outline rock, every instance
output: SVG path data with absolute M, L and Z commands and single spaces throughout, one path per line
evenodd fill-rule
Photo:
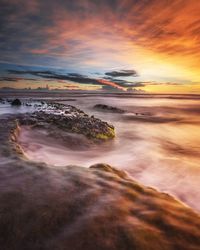
M 12 101 L 11 105 L 16 106 L 21 106 L 22 104 L 20 100 L 18 99 L 16 99 Z
M 0 98 L 0 102 L 1 104 L 5 104 L 5 100 L 2 98 Z
M 125 113 L 126 111 L 119 108 L 103 104 L 96 104 L 93 108 L 100 111 L 105 111 L 113 113 Z
M 76 101 L 76 99 L 72 98 L 68 98 L 70 99 L 64 99 L 64 101 Z
M 64 132 L 68 132 L 80 134 L 85 135 L 87 138 L 98 141 L 103 141 L 114 138 L 115 134 L 114 127 L 106 122 L 94 117 L 95 116 L 89 116 L 82 111 L 70 105 L 66 105 L 58 103 L 52 103 L 48 104 L 48 108 L 37 111 L 31 114 L 22 115 L 18 115 L 18 119 L 20 124 L 25 125 L 30 125 L 30 124 L 34 127 L 38 127 L 50 130 L 56 127 L 59 129 L 60 133 Z
M 109 172 L 118 176 L 119 177 L 124 178 L 124 179 L 128 178 L 128 176 L 126 172 L 121 170 L 119 170 L 115 168 L 110 166 L 111 165 L 105 164 L 95 164 L 89 167 L 92 169 L 95 169 L 107 172 Z

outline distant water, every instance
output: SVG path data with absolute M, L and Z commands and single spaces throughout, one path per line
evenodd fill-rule
M 25 113 L 29 112 L 33 112 L 37 110 L 38 109 L 37 105 L 41 105 L 42 104 L 38 101 L 36 101 L 32 102 L 25 99 L 24 102 L 24 104 L 20 106 L 13 106 L 8 102 L 7 101 L 4 103 L 0 103 L 0 115 L 9 114 Z M 33 105 L 27 106 L 26 103 L 30 104 L 30 103 Z
M 12 106 L 8 103 L 6 104 L 0 104 L 0 115 L 7 114 L 23 113 L 25 113 L 31 111 L 33 110 L 29 107 L 22 106 L 18 107 L 10 107 Z
M 27 128 L 22 130 L 20 138 L 21 143 L 28 157 L 33 160 L 46 162 L 56 166 L 73 164 L 87 167 L 94 163 L 103 162 L 127 171 L 135 179 L 148 186 L 152 186 L 176 196 L 187 204 L 196 209 L 200 210 L 200 129 L 200 100 L 197 98 L 183 98 L 182 96 L 163 98 L 146 97 L 138 98 L 128 97 L 76 96 L 76 101 L 60 101 L 63 103 L 70 104 L 80 108 L 88 113 L 111 123 L 116 127 L 116 138 L 112 141 L 97 145 L 89 145 L 82 148 L 78 147 L 76 148 L 62 145 L 48 137 L 46 131 L 39 130 L 34 132 Z M 93 106 L 98 103 L 112 105 L 129 111 L 128 115 L 118 114 L 104 113 L 93 110 Z M 145 114 L 144 118 L 137 117 L 130 112 L 141 113 Z

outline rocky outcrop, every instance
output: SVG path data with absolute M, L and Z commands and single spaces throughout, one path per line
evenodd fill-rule
M 0 103 L 4 103 L 4 99 L 2 98 L 0 98 Z
M 16 99 L 12 101 L 11 104 L 11 105 L 16 106 L 21 106 L 22 104 L 20 100 L 18 99 Z
M 43 128 L 49 130 L 56 129 L 54 128 L 60 129 L 60 132 L 64 131 L 73 133 L 82 134 L 91 139 L 104 141 L 105 140 L 111 139 L 115 137 L 114 127 L 110 124 L 92 116 L 88 116 L 87 114 L 80 110 L 70 105 L 56 104 L 50 104 L 46 109 L 42 109 L 39 111 L 29 114 L 18 115 L 17 118 L 21 125 L 30 125 L 34 128 L 38 127 Z
M 99 111 L 107 112 L 116 113 L 125 113 L 126 111 L 119 108 L 103 104 L 96 104 L 93 108 Z
M 99 164 L 88 169 L 74 166 L 69 166 L 62 168 L 33 163 L 26 160 L 16 161 L 1 163 L 0 174 L 1 179 L 0 200 L 0 239 L 1 249 L 30 250 L 54 250 L 58 249 L 89 250 L 128 250 L 133 249 L 142 250 L 146 249 L 159 250 L 172 250 L 176 249 L 185 250 L 198 250 L 200 245 L 200 216 L 168 195 L 142 185 L 129 178 L 119 171 L 115 172 L 113 168 Z

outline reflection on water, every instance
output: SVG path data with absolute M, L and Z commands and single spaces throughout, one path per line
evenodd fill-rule
M 57 166 L 74 164 L 86 167 L 98 162 L 103 162 L 127 171 L 134 178 L 146 185 L 155 187 L 162 191 L 168 192 L 174 195 L 194 208 L 200 210 L 200 190 L 199 186 L 200 176 L 200 153 L 200 120 L 199 116 L 200 112 L 200 100 L 196 100 L 159 98 L 124 98 L 80 97 L 72 104 L 79 107 L 85 111 L 111 123 L 116 127 L 116 137 L 113 141 L 98 145 L 91 145 L 86 142 L 86 146 L 82 148 L 77 147 L 77 150 L 69 145 L 62 144 L 48 137 L 47 132 L 42 130 L 32 131 L 27 128 L 21 131 L 20 141 L 27 155 L 32 159 L 38 161 L 44 161 Z M 98 103 L 107 104 L 125 109 L 130 112 L 141 112 L 148 114 L 146 119 L 135 119 L 135 116 L 120 114 L 105 113 L 95 111 L 91 108 Z M 79 142 L 84 143 L 83 137 Z

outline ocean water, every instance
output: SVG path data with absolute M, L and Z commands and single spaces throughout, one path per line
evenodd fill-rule
M 45 162 L 53 165 L 56 167 L 68 165 L 76 165 L 87 167 L 96 163 L 106 163 L 118 168 L 124 170 L 136 180 L 148 186 L 154 187 L 161 191 L 169 193 L 173 195 L 196 210 L 200 210 L 200 122 L 200 99 L 191 97 L 176 96 L 176 98 L 166 97 L 154 97 L 145 96 L 138 98 L 121 96 L 117 97 L 93 96 L 77 96 L 75 101 L 60 101 L 63 103 L 73 105 L 96 117 L 98 117 L 114 125 L 116 132 L 116 139 L 96 145 L 86 143 L 83 138 L 73 137 L 77 144 L 73 145 L 69 143 L 62 144 L 54 139 L 48 137 L 47 131 L 39 130 L 32 130 L 28 128 L 22 128 L 19 140 L 26 154 L 31 160 Z M 115 114 L 93 110 L 93 106 L 100 103 L 115 106 L 127 110 L 127 114 Z

